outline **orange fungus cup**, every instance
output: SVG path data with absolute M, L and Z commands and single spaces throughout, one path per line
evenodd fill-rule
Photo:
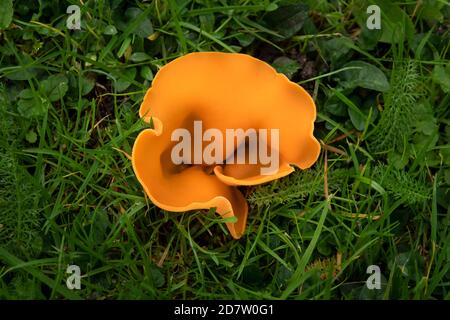
M 226 224 L 231 235 L 237 240 L 245 231 L 248 212 L 247 202 L 236 186 L 248 186 L 261 184 L 287 175 L 294 171 L 294 166 L 303 169 L 309 168 L 317 160 L 320 150 L 320 145 L 313 135 L 316 108 L 311 96 L 300 86 L 290 81 L 265 62 L 244 54 L 209 52 L 187 54 L 172 61 L 159 70 L 140 107 L 139 114 L 146 122 L 153 124 L 153 129 L 144 129 L 138 136 L 134 144 L 132 154 L 132 164 L 135 174 L 152 202 L 162 209 L 175 212 L 213 208 L 224 218 L 229 218 Z

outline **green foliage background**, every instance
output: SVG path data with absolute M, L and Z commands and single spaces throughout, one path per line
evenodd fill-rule
M 450 146 L 450 123 L 449 2 L 444 0 L 394 1 L 183 0 L 125 1 L 48 1 L 0 0 L 0 215 L 0 299 L 245 299 L 249 298 L 318 299 L 450 299 Z M 147 200 L 126 156 L 130 153 L 135 137 L 146 125 L 138 119 L 138 107 L 157 70 L 163 65 L 185 53 L 206 50 L 247 53 L 267 62 L 307 89 L 315 99 L 318 110 L 315 132 L 323 146 L 320 158 L 312 168 L 262 186 L 242 189 L 251 207 L 246 235 L 238 241 L 233 241 L 214 210 L 179 214 L 162 211 Z M 81 290 L 69 291 L 64 284 L 68 264 L 79 265 L 83 274 Z M 67 8 L 71 3 L 81 6 L 81 31 L 66 29 Z M 382 289 L 367 290 L 367 267 L 374 264 L 382 268 Z M 366 8 L 373 3 L 381 8 L 381 30 L 368 30 Z

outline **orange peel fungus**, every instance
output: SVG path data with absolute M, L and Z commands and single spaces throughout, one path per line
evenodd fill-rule
M 226 225 L 233 238 L 239 239 L 245 231 L 248 212 L 247 202 L 236 186 L 251 186 L 274 180 L 294 172 L 294 166 L 303 169 L 309 168 L 317 160 L 321 147 L 313 135 L 316 110 L 312 97 L 302 88 L 264 62 L 248 55 L 233 53 L 202 52 L 188 54 L 172 61 L 159 70 L 140 107 L 139 114 L 147 123 L 153 123 L 153 129 L 146 129 L 139 133 L 134 144 L 132 154 L 132 165 L 135 173 L 146 193 L 155 205 L 167 211 L 182 212 L 191 210 L 216 208 L 216 212 L 224 218 L 236 218 L 227 220 Z M 228 135 L 229 128 L 254 131 L 261 141 L 268 146 L 271 155 L 277 154 L 278 163 L 275 170 L 261 174 L 268 163 L 259 159 L 254 163 L 235 163 L 228 161 L 239 148 L 249 144 L 250 136 Z M 187 133 L 197 135 L 199 120 L 205 134 L 210 128 L 215 130 L 213 135 L 203 136 L 201 142 L 187 141 L 190 147 L 183 151 L 183 159 L 196 158 L 196 151 L 205 152 L 211 144 L 218 143 L 214 152 L 215 163 L 201 159 L 190 163 L 174 163 L 172 156 L 176 142 L 172 133 L 181 128 Z M 276 130 L 279 136 L 264 137 L 262 133 Z M 245 159 L 252 157 L 251 151 L 245 151 Z M 232 137 L 220 145 L 223 137 Z M 237 147 L 230 150 L 229 145 Z

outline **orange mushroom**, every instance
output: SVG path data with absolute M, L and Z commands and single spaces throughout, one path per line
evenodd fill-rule
M 287 175 L 294 171 L 294 166 L 303 169 L 310 167 L 319 157 L 320 146 L 313 134 L 316 112 L 315 105 L 310 95 L 302 88 L 264 62 L 245 54 L 202 52 L 186 55 L 172 61 L 159 70 L 140 107 L 139 114 L 147 122 L 153 122 L 153 129 L 145 129 L 137 136 L 132 153 L 132 164 L 136 175 L 150 199 L 157 206 L 168 211 L 181 212 L 198 209 L 216 208 L 216 212 L 225 218 L 236 217 L 226 224 L 232 236 L 237 240 L 245 231 L 248 209 L 247 202 L 236 186 L 247 186 L 261 184 Z M 255 130 L 261 139 L 263 130 L 277 130 L 279 140 L 275 141 L 273 135 L 265 139 L 272 155 L 276 152 L 279 161 L 278 168 L 268 174 L 262 174 L 265 164 L 260 159 L 255 163 L 230 163 L 229 159 L 239 148 L 248 144 L 248 136 L 233 135 L 231 144 L 237 147 L 230 152 L 224 144 L 222 150 L 215 149 L 216 163 L 208 163 L 202 159 L 191 165 L 174 163 L 173 152 L 176 143 L 172 133 L 181 128 L 191 134 L 196 134 L 199 120 L 204 130 L 215 129 L 216 136 L 208 141 L 217 140 L 220 134 L 226 138 L 229 129 Z M 200 144 L 191 141 L 190 155 L 183 153 L 183 157 L 195 156 L 195 150 L 205 151 L 209 143 L 203 139 Z M 245 151 L 246 159 L 252 156 L 251 152 Z

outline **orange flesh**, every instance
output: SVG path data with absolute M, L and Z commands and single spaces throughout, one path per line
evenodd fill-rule
M 316 112 L 313 100 L 305 90 L 274 70 L 270 65 L 248 55 L 211 52 L 189 54 L 172 61 L 161 69 L 157 74 L 141 105 L 139 114 L 148 123 L 152 117 L 155 129 L 146 129 L 139 134 L 133 147 L 132 158 L 133 168 L 139 181 L 154 204 L 168 211 L 182 212 L 197 209 L 216 208 L 216 212 L 225 218 L 236 217 L 237 223 L 228 222 L 227 226 L 232 236 L 238 240 L 245 231 L 248 209 L 245 199 L 235 186 L 260 184 L 285 176 L 294 171 L 293 165 L 302 169 L 308 168 L 317 160 L 320 150 L 320 145 L 313 135 L 313 128 Z M 201 120 L 204 131 L 210 128 L 218 128 L 225 138 L 227 129 L 279 129 L 279 150 L 280 162 L 278 171 L 272 175 L 260 175 L 261 164 L 234 164 L 216 165 L 212 175 L 205 171 L 205 166 L 201 165 L 179 168 L 171 161 L 170 152 L 175 143 L 171 141 L 171 134 L 175 129 L 186 128 L 192 133 L 193 120 Z M 229 156 L 224 148 L 224 160 Z M 243 141 L 235 141 L 235 146 Z

